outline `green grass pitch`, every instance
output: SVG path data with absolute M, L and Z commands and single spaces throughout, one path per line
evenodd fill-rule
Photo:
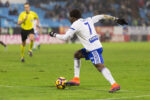
M 9 45 L 6 52 L 1 45 L 0 48 L 0 100 L 150 100 L 150 43 L 146 42 L 132 42 L 130 43 L 102 43 L 104 48 L 103 55 L 104 61 L 106 66 L 111 70 L 112 74 L 117 82 L 121 85 L 121 90 L 115 93 L 108 93 L 109 88 L 110 90 L 110 85 L 98 71 L 94 67 L 90 61 L 86 61 L 82 59 L 81 73 L 80 75 L 81 85 L 77 87 L 68 87 L 63 90 L 57 89 L 54 84 L 56 79 L 61 76 L 65 77 L 68 80 L 72 79 L 74 74 L 73 70 L 73 55 L 75 51 L 82 48 L 82 44 L 64 44 L 42 45 L 40 50 L 33 51 L 34 54 L 32 58 L 28 56 L 27 50 L 28 46 L 26 47 L 25 58 L 26 62 L 21 64 L 20 59 L 20 45 Z

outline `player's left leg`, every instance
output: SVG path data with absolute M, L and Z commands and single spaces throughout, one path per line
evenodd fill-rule
M 32 50 L 34 43 L 34 35 L 35 34 L 31 33 L 29 35 L 30 42 L 29 47 L 29 55 L 32 56 Z
M 33 50 L 35 50 L 37 45 L 37 37 L 35 33 L 34 37 L 35 39 L 33 47 Z
M 26 30 L 22 29 L 21 30 L 21 38 L 22 42 L 21 47 L 21 62 L 25 62 L 24 55 L 26 43 L 27 36 L 28 34 Z
M 21 52 L 21 62 L 24 62 L 25 61 L 24 56 L 25 48 L 26 42 L 27 41 L 22 39 Z
M 108 92 L 112 92 L 111 93 L 116 91 L 119 90 L 120 90 L 120 85 L 117 84 L 112 75 L 109 69 L 104 66 L 104 64 L 100 63 L 98 64 L 94 64 L 94 65 L 97 69 L 98 71 L 102 73 L 102 74 L 105 78 L 105 79 L 109 81 L 109 82 L 112 86 L 111 90 Z
M 40 45 L 41 47 L 40 42 L 40 36 L 38 35 L 37 39 L 37 43 L 38 49 L 40 49 Z
M 84 58 L 85 58 L 83 54 L 82 53 L 82 49 L 77 51 L 74 53 L 74 77 L 78 77 L 79 79 L 80 72 L 81 60 L 79 59 Z

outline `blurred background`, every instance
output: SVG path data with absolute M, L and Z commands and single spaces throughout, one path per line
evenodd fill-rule
M 95 25 L 98 34 L 100 35 L 101 41 L 106 42 L 118 42 L 139 41 L 150 41 L 150 0 L 0 0 L 0 31 L 1 37 L 0 35 L 0 40 L 3 41 L 7 44 L 17 44 L 21 43 L 20 34 L 20 27 L 17 26 L 16 23 L 18 19 L 18 15 L 23 11 L 24 11 L 24 4 L 25 2 L 29 2 L 31 6 L 31 10 L 36 12 L 39 16 L 40 22 L 42 29 L 42 34 L 40 37 L 40 42 L 43 43 L 64 43 L 64 41 L 56 40 L 58 39 L 51 38 L 47 35 L 50 31 L 54 31 L 60 33 L 60 34 L 64 34 L 71 24 L 70 23 L 68 19 L 68 14 L 71 9 L 76 8 L 80 9 L 83 14 L 83 18 L 85 18 L 93 16 L 99 14 L 107 14 L 121 18 L 123 18 L 127 20 L 129 24 L 128 26 L 122 26 L 124 27 L 119 26 L 113 22 L 109 21 L 103 21 L 103 20 L 96 24 Z M 72 42 L 78 42 L 75 35 L 71 41 Z

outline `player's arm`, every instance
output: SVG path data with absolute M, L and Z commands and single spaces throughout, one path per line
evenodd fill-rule
M 100 20 L 104 19 L 105 20 L 110 20 L 114 21 L 119 24 L 122 25 L 127 25 L 128 23 L 123 19 L 118 18 L 113 16 L 107 15 L 103 14 L 105 15 L 97 15 L 93 17 L 92 18 L 93 22 L 96 23 Z
M 37 26 L 39 30 L 39 33 L 41 36 L 42 32 L 42 28 L 40 24 L 39 26 Z
M 37 25 L 36 23 L 37 27 L 39 27 L 39 22 L 40 24 L 39 18 L 37 14 L 38 13 L 33 12 L 34 16 L 34 17 L 37 21 Z
M 37 25 L 36 23 L 37 27 L 41 27 L 39 25 L 39 18 L 35 19 L 37 20 Z
M 50 32 L 50 34 L 49 35 L 53 37 L 55 37 L 62 40 L 68 40 L 68 39 L 73 37 L 73 36 L 77 31 L 79 27 L 79 24 L 81 23 L 76 22 L 75 21 L 64 35 L 61 35 L 54 32 Z
M 70 29 L 63 35 L 53 32 L 51 32 L 48 34 L 52 37 L 55 37 L 62 40 L 66 40 L 65 41 L 72 37 L 73 37 L 73 36 L 75 32 L 75 30 L 71 29 Z

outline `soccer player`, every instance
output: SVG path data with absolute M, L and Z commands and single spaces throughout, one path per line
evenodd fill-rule
M 27 37 L 29 36 L 30 42 L 29 50 L 28 51 L 30 56 L 32 56 L 32 50 L 34 39 L 34 33 L 33 24 L 33 20 L 36 19 L 37 21 L 37 27 L 39 24 L 39 20 L 38 16 L 35 12 L 31 11 L 30 10 L 30 5 L 29 3 L 25 3 L 24 6 L 25 11 L 24 11 L 19 15 L 18 22 L 19 26 L 21 23 L 21 36 L 22 40 L 21 51 L 21 60 L 22 62 L 26 61 L 24 59 L 24 54 L 26 42 Z
M 41 28 L 40 23 L 38 26 L 37 24 L 37 20 L 36 19 L 33 21 L 34 25 L 34 30 L 35 36 L 34 34 L 35 39 L 34 46 L 33 45 L 33 50 L 35 50 L 38 45 L 38 50 L 40 48 L 40 44 L 39 40 L 40 40 L 39 34 L 41 34 Z
M 74 57 L 74 78 L 70 81 L 67 82 L 66 85 L 70 85 L 71 86 L 76 85 L 80 85 L 79 75 L 80 71 L 80 66 L 81 62 L 80 60 L 81 58 L 85 58 L 87 60 L 91 60 L 91 61 L 95 67 L 96 67 L 98 71 L 102 73 L 102 74 L 105 78 L 105 79 L 109 81 L 109 82 L 112 86 L 109 92 L 111 93 L 116 91 L 119 90 L 120 90 L 120 85 L 118 85 L 111 74 L 110 70 L 109 69 L 105 67 L 102 55 L 103 49 L 102 45 L 97 34 L 96 35 L 96 31 L 94 27 L 94 23 L 97 23 L 98 21 L 103 19 L 108 20 L 112 20 L 122 25 L 126 25 L 127 23 L 124 19 L 120 19 L 112 16 L 106 15 L 98 15 L 91 17 L 89 17 L 85 19 L 81 18 L 81 14 L 79 10 L 78 9 L 74 9 L 68 14 L 70 14 L 70 18 L 69 19 L 72 24 L 70 28 L 66 33 L 67 34 L 61 35 L 54 32 L 50 32 L 50 36 L 55 37 L 62 40 L 66 40 L 73 36 L 75 34 L 76 34 L 80 41 L 84 47 L 84 48 L 79 50 L 75 52 Z

